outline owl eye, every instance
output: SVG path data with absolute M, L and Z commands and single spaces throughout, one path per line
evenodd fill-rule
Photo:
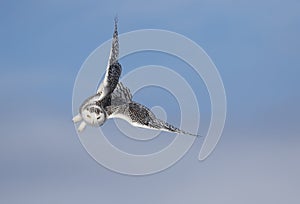
M 89 115 L 86 116 L 89 118 L 91 118 L 91 116 Z
M 97 120 L 101 118 L 99 117 L 101 116 L 97 117 Z

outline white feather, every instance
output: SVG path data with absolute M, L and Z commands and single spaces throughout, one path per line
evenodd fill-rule
M 83 119 L 82 118 L 80 114 L 77 114 L 77 115 L 73 117 L 72 121 L 75 123 L 79 122 Z
M 83 120 L 83 122 L 81 122 L 80 126 L 79 124 L 78 130 L 79 132 L 83 131 L 86 126 L 86 124 Z

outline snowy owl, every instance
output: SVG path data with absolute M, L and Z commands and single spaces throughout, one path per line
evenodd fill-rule
M 157 118 L 150 110 L 150 109 L 132 100 L 132 95 L 129 89 L 122 84 L 119 80 L 122 71 L 122 67 L 118 61 L 119 53 L 119 46 L 117 26 L 117 18 L 115 18 L 115 23 L 111 49 L 105 76 L 98 89 L 96 94 L 86 99 L 80 107 L 79 112 L 80 113 L 73 118 L 73 123 L 81 122 L 78 128 L 79 132 L 83 131 L 87 124 L 93 126 L 102 126 L 108 118 L 119 118 L 125 120 L 135 127 L 138 127 L 185 134 L 194 136 L 198 136 L 197 134 L 193 134 L 179 129 Z

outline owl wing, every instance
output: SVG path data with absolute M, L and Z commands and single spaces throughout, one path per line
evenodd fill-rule
M 118 62 L 119 52 L 119 43 L 118 39 L 117 22 L 117 18 L 115 18 L 115 27 L 112 41 L 112 45 L 109 58 L 105 76 L 103 81 L 100 85 L 97 91 L 100 95 L 98 100 L 101 100 L 113 92 L 117 85 L 121 74 L 122 70 L 121 64 Z
M 129 89 L 120 82 L 119 82 L 111 95 L 111 105 L 113 106 L 117 106 L 128 103 L 132 102 L 132 95 Z
M 150 109 L 145 106 L 135 102 L 128 102 L 130 103 L 126 103 L 119 105 L 113 106 L 108 106 L 107 109 L 108 118 L 119 118 L 124 120 L 136 127 L 160 130 L 170 132 L 186 134 L 194 136 L 199 136 L 196 134 L 194 134 L 181 130 L 178 128 L 171 125 L 166 122 L 159 119 L 152 113 Z

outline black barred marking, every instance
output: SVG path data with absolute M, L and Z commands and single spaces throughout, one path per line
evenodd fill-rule
M 144 106 L 141 105 L 136 103 L 129 103 L 129 115 L 133 122 L 136 122 L 143 125 L 149 126 L 149 124 L 152 119 L 149 114 L 150 110 Z
M 166 129 L 171 131 L 174 132 L 180 132 L 180 130 L 172 125 L 168 124 L 169 123 L 164 123 L 164 128 L 166 128 Z
M 123 104 L 132 102 L 132 96 L 129 89 L 126 87 L 120 82 L 119 82 L 117 86 L 114 90 L 112 94 L 111 95 L 111 105 L 118 106 L 116 105 L 121 105 Z
M 161 121 L 163 125 L 163 128 L 172 132 L 185 134 L 188 135 L 195 136 L 197 137 L 201 135 L 199 135 L 190 133 L 180 129 L 166 122 L 162 121 Z
M 129 113 L 129 117 L 131 118 L 132 122 L 147 126 L 151 128 L 177 133 L 181 133 L 193 136 L 198 136 L 200 135 L 190 133 L 182 130 L 168 123 L 158 119 L 156 117 L 148 108 L 140 104 L 133 102 L 128 104 L 129 108 L 128 107 Z
M 103 99 L 99 101 L 96 101 L 96 105 L 101 107 L 105 107 L 104 108 L 111 105 L 111 96 L 109 95 L 107 96 Z
M 138 103 L 132 101 L 132 96 L 128 88 L 119 83 L 119 80 L 122 70 L 121 64 L 118 61 L 119 53 L 118 30 L 117 24 L 119 19 L 116 16 L 115 21 L 111 50 L 105 77 L 104 82 L 102 82 L 98 90 L 96 95 L 92 96 L 85 100 L 83 104 L 80 107 L 79 114 L 80 112 L 80 121 L 82 116 L 83 111 L 87 118 L 89 118 L 89 113 L 96 113 L 97 124 L 89 119 L 84 119 L 88 124 L 101 126 L 108 118 L 118 117 L 127 121 L 133 125 L 138 127 L 149 128 L 165 131 L 177 133 L 181 133 L 190 135 L 195 136 L 199 135 L 189 133 L 182 130 L 159 119 L 152 113 L 150 109 Z M 83 130 L 86 123 L 82 122 L 78 130 Z M 73 121 L 78 121 L 78 116 L 76 116 Z
M 115 26 L 113 36 L 112 42 L 112 46 L 109 60 L 109 65 L 111 65 L 116 62 L 117 62 L 119 54 L 119 47 L 118 36 L 118 32 L 117 27 L 118 19 L 116 16 L 115 21 Z
M 96 112 L 94 113 L 99 114 L 100 113 L 100 109 L 98 108 L 92 107 L 88 110 L 92 113 Z
M 114 64 L 110 65 L 109 69 L 108 70 L 107 82 L 109 86 L 108 89 L 109 87 L 109 93 L 106 94 L 109 95 L 113 92 L 117 85 L 119 81 L 120 76 L 122 71 L 122 67 L 121 67 L 120 63 L 116 62 Z
M 105 97 L 110 95 L 113 92 L 117 85 L 121 74 L 122 70 L 121 64 L 118 62 L 119 52 L 118 32 L 117 29 L 117 19 L 115 19 L 115 28 L 112 41 L 112 45 L 109 58 L 108 65 L 105 76 L 104 83 L 102 83 L 98 89 L 97 93 L 101 93 L 100 97 L 100 101 L 101 100 Z

